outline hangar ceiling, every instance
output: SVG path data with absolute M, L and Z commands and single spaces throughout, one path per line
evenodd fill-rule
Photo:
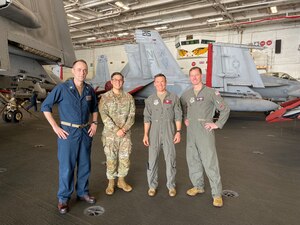
M 192 34 L 196 32 L 205 32 L 225 30 L 237 30 L 242 31 L 244 27 L 259 26 L 270 24 L 280 24 L 295 25 L 300 23 L 300 0 L 117 0 L 63 0 L 70 30 L 72 41 L 75 49 L 90 48 L 134 42 L 134 38 L 133 34 L 135 29 L 154 29 L 158 30 L 162 37 L 172 37 L 182 34 Z

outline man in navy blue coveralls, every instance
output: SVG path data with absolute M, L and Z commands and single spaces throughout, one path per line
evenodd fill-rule
M 66 214 L 69 208 L 68 202 L 74 189 L 74 172 L 77 164 L 77 180 L 76 189 L 78 199 L 85 201 L 92 204 L 95 203 L 95 198 L 89 195 L 88 182 L 90 173 L 91 163 L 90 157 L 91 151 L 92 139 L 95 134 L 97 129 L 98 109 L 97 99 L 94 91 L 92 87 L 84 82 L 87 75 L 87 63 L 83 60 L 76 60 L 73 65 L 72 71 L 74 78 L 56 86 L 47 97 L 42 104 L 41 110 L 57 135 L 58 139 L 59 180 L 58 202 L 58 209 L 61 214 Z M 58 110 L 60 118 L 60 124 L 56 123 L 52 115 L 52 109 L 54 104 L 58 104 Z M 90 115 L 92 115 L 92 119 L 90 122 Z

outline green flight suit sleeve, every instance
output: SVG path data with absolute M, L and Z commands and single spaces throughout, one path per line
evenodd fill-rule
M 112 119 L 109 114 L 109 111 L 108 106 L 106 101 L 106 97 L 103 96 L 100 101 L 99 108 L 100 115 L 105 127 L 113 132 L 117 132 L 120 128 L 117 126 L 116 125 Z
M 181 123 L 182 119 L 182 110 L 180 101 L 178 97 L 176 95 L 175 98 L 174 110 L 175 114 L 175 121 L 180 121 Z
M 130 94 L 129 96 L 130 106 L 128 116 L 126 121 L 123 127 L 123 129 L 125 129 L 126 133 L 131 128 L 135 121 L 135 111 L 136 109 L 134 100 L 132 96 Z
M 216 108 L 220 113 L 218 120 L 214 123 L 218 126 L 218 128 L 222 129 L 228 118 L 230 113 L 230 109 L 228 105 L 221 96 L 219 92 L 217 91 L 214 92 L 216 93 L 212 93 L 212 97 L 213 97 L 214 104 Z
M 180 100 L 182 111 L 183 120 L 186 120 L 187 118 L 187 103 L 186 99 L 187 99 L 185 92 L 181 97 Z

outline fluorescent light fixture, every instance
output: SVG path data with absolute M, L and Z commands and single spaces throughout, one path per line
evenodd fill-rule
M 80 20 L 80 18 L 71 14 L 68 14 L 66 15 L 77 20 Z
M 131 8 L 129 7 L 125 5 L 124 5 L 123 9 L 125 10 L 129 10 Z
M 210 23 L 214 22 L 223 21 L 223 17 L 215 17 L 217 18 L 208 19 L 207 22 Z
M 278 12 L 277 7 L 276 6 L 272 6 L 271 8 L 270 6 L 270 10 L 272 14 L 274 14 Z
M 114 5 L 118 5 L 116 6 L 123 8 L 124 7 L 124 3 L 119 1 L 118 1 L 114 3 L 116 4 Z
M 95 37 L 88 37 L 87 40 L 95 40 L 97 38 Z
M 125 33 L 119 33 L 118 36 L 125 36 L 129 34 L 128 32 L 123 32 Z
M 114 3 L 116 4 L 114 5 L 118 5 L 117 6 L 124 9 L 125 10 L 129 10 L 130 8 L 123 3 L 124 2 L 118 1 Z
M 159 26 L 161 27 L 156 27 L 153 29 L 157 30 L 161 30 L 168 29 L 168 27 L 166 26 Z

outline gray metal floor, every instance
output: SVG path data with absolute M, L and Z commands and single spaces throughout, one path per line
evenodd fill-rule
M 138 106 L 136 122 L 133 129 L 133 142 L 132 165 L 127 180 L 135 189 L 130 193 L 126 193 L 118 189 L 113 196 L 105 196 L 106 183 L 103 148 L 100 140 L 102 124 L 99 128 L 93 144 L 92 163 L 92 172 L 90 180 L 90 191 L 97 199 L 96 205 L 104 208 L 105 212 L 99 216 L 87 216 L 82 212 L 91 205 L 76 201 L 76 193 L 73 194 L 70 211 L 67 215 L 60 215 L 56 209 L 57 201 L 56 197 L 58 177 L 56 138 L 53 131 L 40 112 L 36 113 L 41 119 L 27 116 L 20 124 L 7 124 L 0 121 L 0 225 L 39 225 L 58 224 L 67 225 L 71 224 L 140 225 L 196 225 L 200 224 L 211 225 L 298 225 L 300 220 L 299 208 L 300 204 L 300 150 L 299 143 L 300 121 L 271 124 L 267 124 L 264 120 L 264 115 L 257 113 L 232 113 L 230 118 L 223 130 L 217 131 L 217 144 L 223 185 L 223 189 L 233 190 L 239 194 L 238 198 L 224 197 L 224 208 L 218 209 L 213 207 L 208 182 L 204 194 L 189 198 L 185 193 L 191 186 L 188 176 L 187 165 L 185 159 L 185 132 L 183 136 L 183 142 L 177 145 L 177 185 L 178 195 L 174 198 L 169 197 L 166 186 L 164 161 L 161 154 L 159 177 L 160 184 L 157 195 L 151 198 L 147 196 L 146 166 L 147 158 L 147 150 L 142 143 L 143 131 L 142 106 Z

